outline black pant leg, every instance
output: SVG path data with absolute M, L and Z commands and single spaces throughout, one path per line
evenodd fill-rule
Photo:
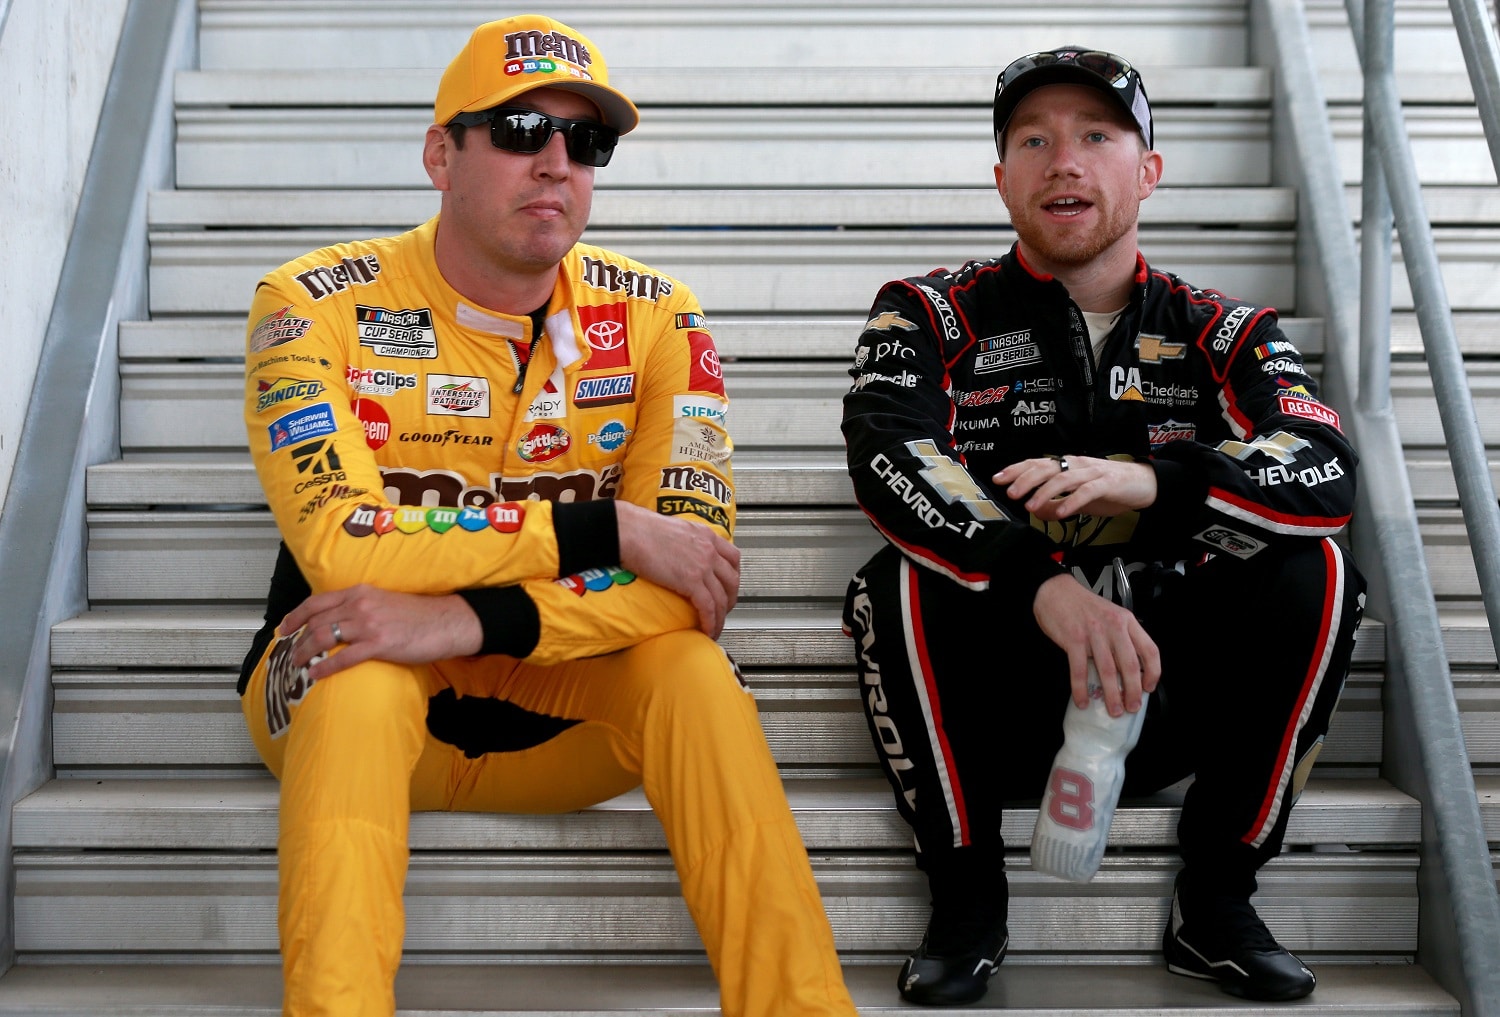
M 877 754 L 894 792 L 899 813 L 914 828 L 919 866 L 928 874 L 936 901 L 948 895 L 985 895 L 1004 901 L 1002 806 L 1007 799 L 1040 798 L 1053 757 L 1061 744 L 1061 717 L 1069 696 L 1065 657 L 1039 630 L 1029 612 L 1004 611 L 1000 597 L 965 589 L 937 573 L 915 565 L 889 545 L 875 556 L 852 581 L 845 607 L 845 623 L 853 638 L 863 706 Z
M 1280 852 L 1289 815 L 1320 749 L 1348 672 L 1355 632 L 1362 614 L 1364 581 L 1345 551 L 1326 538 L 1280 554 L 1241 560 L 1221 556 L 1193 569 L 1152 606 L 1145 623 L 1163 653 L 1163 683 L 1170 739 L 1197 776 L 1187 794 L 1178 832 L 1187 873 L 1201 885 L 1237 894 L 1254 892 L 1254 871 Z

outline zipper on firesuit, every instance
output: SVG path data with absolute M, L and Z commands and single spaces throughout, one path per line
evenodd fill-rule
M 1095 373 L 1088 329 L 1081 312 L 1075 303 L 1069 301 L 1068 311 L 1074 358 L 1080 367 L 1086 396 L 1084 401 L 1086 409 L 1088 422 L 1092 424 L 1094 416 L 1094 403 Z

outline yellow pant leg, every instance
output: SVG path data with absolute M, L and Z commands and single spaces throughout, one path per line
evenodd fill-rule
M 724 1017 L 789 1017 L 856 1014 L 845 986 L 823 905 L 751 697 L 743 690 L 721 648 L 699 632 L 677 632 L 654 638 L 623 652 L 549 668 L 521 664 L 510 673 L 493 674 L 492 693 L 526 709 L 583 721 L 545 743 L 517 752 L 492 752 L 479 757 L 455 783 L 450 807 L 458 810 L 547 812 L 570 809 L 604 799 L 640 783 L 663 825 L 686 899 L 720 983 Z M 475 665 L 446 661 L 434 668 L 440 679 L 473 693 L 482 682 L 458 673 Z M 428 752 L 420 767 L 440 765 L 435 753 Z
M 409 793 L 411 774 L 426 739 L 424 670 L 371 660 L 301 690 L 287 674 L 273 674 L 268 695 L 267 667 L 264 660 L 253 676 L 242 703 L 251 737 L 267 766 L 281 779 L 278 919 L 284 974 L 284 1014 L 290 1017 L 390 1017 L 394 1012 L 394 979 L 400 960 L 404 931 L 402 896 L 408 859 Z

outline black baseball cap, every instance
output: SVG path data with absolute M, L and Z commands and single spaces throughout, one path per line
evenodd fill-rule
M 1035 89 L 1047 85 L 1069 83 L 1093 87 L 1111 96 L 1138 127 L 1148 149 L 1154 147 L 1153 120 L 1141 75 L 1129 62 L 1114 54 L 1079 46 L 1064 46 L 1052 50 L 1033 53 L 1019 58 L 1007 66 L 997 78 L 993 116 L 997 149 L 1003 158 L 1003 142 L 1004 130 L 1019 103 Z

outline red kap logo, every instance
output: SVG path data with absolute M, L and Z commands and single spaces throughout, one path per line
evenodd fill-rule
M 572 442 L 568 432 L 552 424 L 540 423 L 517 441 L 517 452 L 522 460 L 529 463 L 539 463 L 551 461 L 565 454 L 570 450 Z

